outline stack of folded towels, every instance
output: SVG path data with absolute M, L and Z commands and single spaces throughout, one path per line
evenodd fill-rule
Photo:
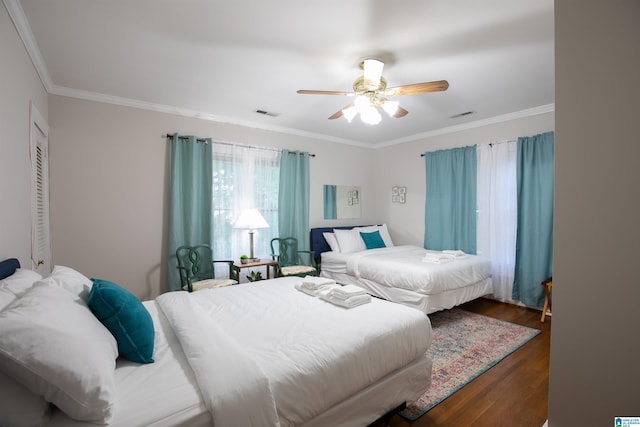
M 426 253 L 422 261 L 425 262 L 440 264 L 453 261 L 456 259 L 465 257 L 466 255 L 463 251 L 459 250 L 445 250 L 441 252 L 431 251 Z
M 296 283 L 295 288 L 307 294 L 312 296 L 316 296 L 316 293 L 321 290 L 331 286 L 336 286 L 337 284 L 335 280 L 327 278 L 312 276 L 305 276 L 301 283 Z
M 371 301 L 371 296 L 361 288 L 354 285 L 338 285 L 334 280 L 326 278 L 311 276 L 306 276 L 301 282 L 294 285 L 296 289 L 308 295 L 315 296 L 339 306 L 347 308 L 352 308 Z
M 461 250 L 442 250 L 443 254 L 451 255 L 456 258 L 462 258 L 466 256 L 465 252 L 464 252 Z
M 317 294 L 321 299 L 345 308 L 352 308 L 367 303 L 371 302 L 371 296 L 364 291 L 364 289 L 354 285 L 336 285 L 334 286 L 330 286 L 317 292 Z

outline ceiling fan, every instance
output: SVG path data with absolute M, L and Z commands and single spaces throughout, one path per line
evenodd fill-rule
M 450 84 L 445 80 L 413 84 L 388 88 L 386 80 L 382 75 L 384 63 L 376 58 L 367 58 L 362 61 L 360 65 L 363 70 L 363 75 L 355 79 L 352 92 L 313 90 L 298 90 L 297 93 L 302 94 L 334 95 L 345 96 L 356 96 L 355 100 L 329 117 L 329 119 L 336 119 L 344 115 L 349 122 L 359 113 L 362 121 L 368 124 L 377 124 L 382 120 L 378 111 L 378 107 L 383 109 L 389 116 L 397 118 L 403 117 L 408 114 L 407 110 L 399 106 L 399 102 L 389 100 L 389 97 L 409 95 L 431 92 L 446 91 Z

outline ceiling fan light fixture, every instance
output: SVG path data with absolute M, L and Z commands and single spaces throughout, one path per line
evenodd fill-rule
M 372 105 L 370 105 L 360 111 L 360 117 L 363 122 L 370 125 L 376 125 L 380 123 L 382 118 L 378 110 Z
M 367 88 L 375 90 L 379 87 L 383 69 L 384 63 L 376 59 L 366 59 L 363 61 L 364 79 L 364 83 Z
M 347 120 L 350 124 L 351 123 L 353 119 L 358 113 L 358 109 L 354 106 L 349 107 L 342 110 L 343 115 Z
M 363 110 L 371 105 L 371 101 L 367 96 L 363 95 L 357 95 L 354 101 L 354 105 L 357 111 L 361 111 Z
M 389 116 L 393 117 L 396 113 L 398 111 L 399 103 L 398 101 L 394 101 L 384 100 L 382 104 L 382 108 Z

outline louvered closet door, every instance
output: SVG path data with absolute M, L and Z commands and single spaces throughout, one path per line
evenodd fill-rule
M 51 255 L 49 209 L 49 173 L 48 150 L 48 125 L 41 114 L 32 104 L 31 111 L 30 145 L 32 174 L 32 246 L 31 250 L 32 268 L 44 276 L 49 274 L 51 270 Z

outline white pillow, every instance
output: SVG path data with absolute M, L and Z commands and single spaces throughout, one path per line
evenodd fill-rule
M 32 392 L 41 395 L 71 417 L 80 420 L 106 423 L 111 419 L 115 392 L 114 376 L 115 362 L 118 355 L 116 342 L 111 334 L 92 313 L 82 299 L 59 287 L 39 282 L 0 313 L 0 371 L 22 384 Z
M 2 407 L 0 414 L 0 425 L 8 427 L 36 427 L 41 426 L 48 422 L 50 418 L 51 405 L 41 396 L 33 393 L 22 385 L 11 378 L 0 372 L 0 400 Z
M 340 248 L 340 253 L 350 253 L 354 252 L 363 251 L 367 249 L 358 231 L 355 227 L 354 229 L 348 230 L 334 229 L 334 233 Z
M 392 241 L 386 224 L 382 224 L 384 225 L 378 226 L 356 227 L 359 232 L 370 233 L 378 230 L 384 242 L 386 247 L 390 247 L 394 246 Z
M 63 288 L 75 295 L 80 296 L 84 302 L 88 301 L 89 294 L 93 283 L 90 279 L 77 271 L 69 267 L 61 266 L 56 265 L 50 275 L 46 278 L 40 281 L 45 283 Z
M 324 232 L 323 235 L 327 243 L 333 252 L 340 252 L 340 247 L 336 238 L 335 234 L 330 232 Z
M 22 296 L 28 289 L 32 287 L 35 282 L 42 279 L 42 276 L 38 273 L 32 270 L 17 268 L 13 274 L 0 281 L 0 287 L 9 290 L 17 297 Z

